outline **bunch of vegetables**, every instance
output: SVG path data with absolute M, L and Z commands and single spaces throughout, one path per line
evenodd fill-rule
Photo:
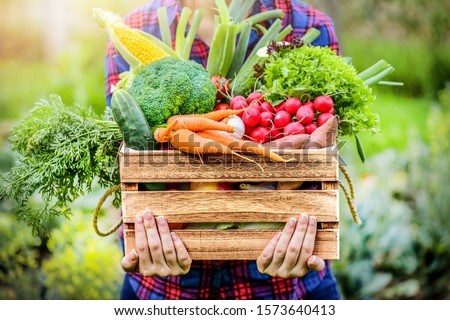
M 88 107 L 78 105 L 67 107 L 56 94 L 37 103 L 33 110 L 14 128 L 10 138 L 12 149 L 19 154 L 18 164 L 8 173 L 1 177 L 0 197 L 15 200 L 18 215 L 39 231 L 51 217 L 60 215 L 70 216 L 70 203 L 90 190 L 95 182 L 108 189 L 107 195 L 114 193 L 114 205 L 120 206 L 119 177 L 117 159 L 119 146 L 124 141 L 127 147 L 139 150 L 151 150 L 168 143 L 179 150 L 198 155 L 209 153 L 234 154 L 248 161 L 253 161 L 238 152 L 245 151 L 260 154 L 274 161 L 285 162 L 272 148 L 323 148 L 335 144 L 337 132 L 344 135 L 355 135 L 362 130 L 378 131 L 378 119 L 369 109 L 374 98 L 369 87 L 394 69 L 383 61 L 359 75 L 349 63 L 327 48 L 316 47 L 309 44 L 318 36 L 318 31 L 312 28 L 301 38 L 291 43 L 280 43 L 292 30 L 292 26 L 282 27 L 281 20 L 283 13 L 279 10 L 271 10 L 248 17 L 244 16 L 253 6 L 256 0 L 232 0 L 228 8 L 224 0 L 215 0 L 217 10 L 216 25 L 206 68 L 189 59 L 193 42 L 204 12 L 183 7 L 174 40 L 171 36 L 166 9 L 162 7 L 157 11 L 162 40 L 147 33 L 130 27 L 116 14 L 99 9 L 94 9 L 94 16 L 99 25 L 107 31 L 115 48 L 130 65 L 130 70 L 120 75 L 120 80 L 112 89 L 111 110 L 114 122 L 101 119 Z M 44 207 L 33 210 L 26 204 L 36 191 L 42 196 Z M 252 28 L 262 31 L 263 35 L 254 47 L 249 51 L 248 44 Z M 267 30 L 258 23 L 268 19 L 275 19 Z M 300 186 L 283 186 L 295 189 Z

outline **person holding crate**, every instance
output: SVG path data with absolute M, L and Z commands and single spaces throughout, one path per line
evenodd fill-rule
M 131 252 L 122 258 L 122 268 L 126 272 L 121 299 L 304 299 L 341 299 L 337 283 L 330 266 L 330 262 L 312 254 L 317 228 L 317 221 L 314 217 L 303 214 L 288 221 L 283 230 L 272 239 L 256 261 L 192 261 L 181 239 L 170 230 L 166 219 L 161 216 L 155 219 L 150 210 L 137 215 L 135 223 L 136 251 Z M 156 11 L 160 6 L 166 6 L 172 27 L 176 25 L 182 8 L 186 6 L 193 10 L 203 8 L 205 12 L 192 48 L 190 59 L 206 66 L 208 52 L 214 32 L 214 1 L 182 0 L 155 0 L 136 9 L 125 18 L 125 22 L 131 26 L 160 37 L 158 21 Z M 314 27 L 322 32 L 313 44 L 327 46 L 339 53 L 339 46 L 331 19 L 323 13 L 305 3 L 295 0 L 256 0 L 250 14 L 276 9 L 280 9 L 284 12 L 283 26 L 292 25 L 294 34 L 302 36 L 308 28 Z M 119 74 L 128 70 L 129 66 L 110 43 L 107 48 L 106 67 L 106 94 L 108 107 L 111 100 L 111 89 L 119 80 Z M 253 30 L 249 44 L 255 44 L 259 35 Z

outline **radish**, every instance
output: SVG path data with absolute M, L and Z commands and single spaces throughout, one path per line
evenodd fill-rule
M 285 126 L 285 128 L 283 130 L 284 137 L 285 136 L 296 134 L 304 134 L 305 132 L 305 127 L 299 122 L 292 122 Z
M 315 111 L 313 102 L 312 102 L 308 100 L 307 102 L 303 104 L 303 107 L 307 107 L 311 109 L 313 112 Z
M 296 119 L 302 124 L 308 124 L 313 122 L 315 115 L 314 110 L 307 106 L 302 106 L 297 110 L 296 115 Z
M 318 116 L 317 121 L 317 123 L 318 127 L 319 127 L 326 123 L 329 119 L 333 117 L 334 115 L 330 113 L 322 113 Z
M 241 117 L 244 123 L 247 127 L 253 127 L 259 124 L 261 117 L 260 113 L 257 108 L 253 107 L 248 108 L 250 109 L 245 110 Z
M 295 115 L 297 111 L 302 105 L 301 100 L 295 97 L 291 97 L 293 98 L 289 98 L 285 103 L 285 110 L 292 115 Z
M 260 113 L 261 119 L 259 123 L 259 126 L 267 127 L 272 125 L 273 121 L 273 114 L 270 112 L 264 111 Z
M 226 110 L 230 109 L 229 105 L 226 103 L 220 103 L 218 104 L 214 107 L 215 112 L 216 111 L 222 110 Z
M 246 98 L 242 96 L 234 96 L 230 101 L 230 105 L 231 109 L 236 110 L 238 110 L 243 109 L 248 107 L 248 104 Z
M 266 111 L 272 113 L 270 114 L 275 114 L 276 112 L 275 108 L 268 102 L 266 101 L 262 103 L 261 102 L 261 106 L 262 112 Z
M 305 125 L 305 132 L 306 134 L 310 134 L 316 130 L 317 129 L 317 125 L 313 123 L 308 123 L 310 124 Z
M 270 140 L 275 140 L 279 138 L 283 137 L 283 135 L 282 131 L 274 126 L 273 125 L 269 131 L 269 136 Z
M 262 94 L 263 93 L 257 92 L 256 91 L 251 93 L 250 93 L 247 98 L 247 101 L 249 105 L 254 101 L 258 102 L 256 103 L 260 103 L 264 102 L 264 98 Z
M 257 127 L 253 129 L 250 134 L 251 139 L 259 143 L 264 143 L 269 141 L 269 129 L 264 127 Z
M 286 111 L 280 111 L 276 113 L 274 119 L 274 123 L 277 128 L 281 128 L 284 127 L 291 122 L 292 118 L 292 116 Z
M 333 101 L 331 97 L 329 96 L 319 96 L 315 98 L 314 103 L 314 108 L 318 111 L 325 113 L 325 112 L 329 112 L 333 106 Z
M 287 110 L 285 108 L 285 101 L 281 103 L 275 107 L 275 113 L 278 113 L 279 111 L 283 111 Z

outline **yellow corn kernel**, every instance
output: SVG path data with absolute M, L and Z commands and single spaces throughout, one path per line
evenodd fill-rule
M 151 41 L 131 28 L 124 24 L 114 23 L 112 27 L 114 33 L 124 47 L 137 59 L 144 65 L 147 65 L 153 62 L 168 56 L 166 52 L 156 45 Z

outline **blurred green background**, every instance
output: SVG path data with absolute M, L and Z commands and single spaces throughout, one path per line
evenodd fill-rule
M 354 139 L 347 140 L 340 152 L 355 185 L 358 211 L 363 221 L 362 225 L 354 225 L 343 194 L 341 197 L 341 259 L 332 263 L 344 299 L 450 299 L 450 201 L 449 192 L 450 128 L 450 21 L 447 17 L 450 7 L 449 1 L 395 0 L 335 0 L 331 1 L 307 1 L 331 16 L 334 20 L 343 55 L 351 57 L 356 68 L 361 71 L 383 58 L 397 69 L 388 80 L 404 82 L 402 87 L 374 87 L 377 99 L 373 109 L 380 115 L 382 127 L 381 135 L 361 134 L 361 138 L 367 157 L 365 164 L 358 158 Z M 100 114 L 105 107 L 103 65 L 107 35 L 99 29 L 92 18 L 92 8 L 100 7 L 124 14 L 147 1 L 127 0 L 0 0 L 0 133 L 0 171 L 7 171 L 16 160 L 9 150 L 7 140 L 10 129 L 38 100 L 56 92 L 69 104 L 76 102 L 94 107 Z M 118 299 L 123 275 L 120 267 L 121 251 L 117 236 L 98 237 L 91 226 L 91 213 L 103 191 L 99 189 L 75 204 L 75 213 L 71 219 L 54 221 L 51 227 L 51 236 L 32 235 L 30 228 L 16 220 L 7 201 L 0 201 L 0 299 Z M 102 213 L 101 227 L 107 228 L 119 219 L 119 213 L 107 204 Z

